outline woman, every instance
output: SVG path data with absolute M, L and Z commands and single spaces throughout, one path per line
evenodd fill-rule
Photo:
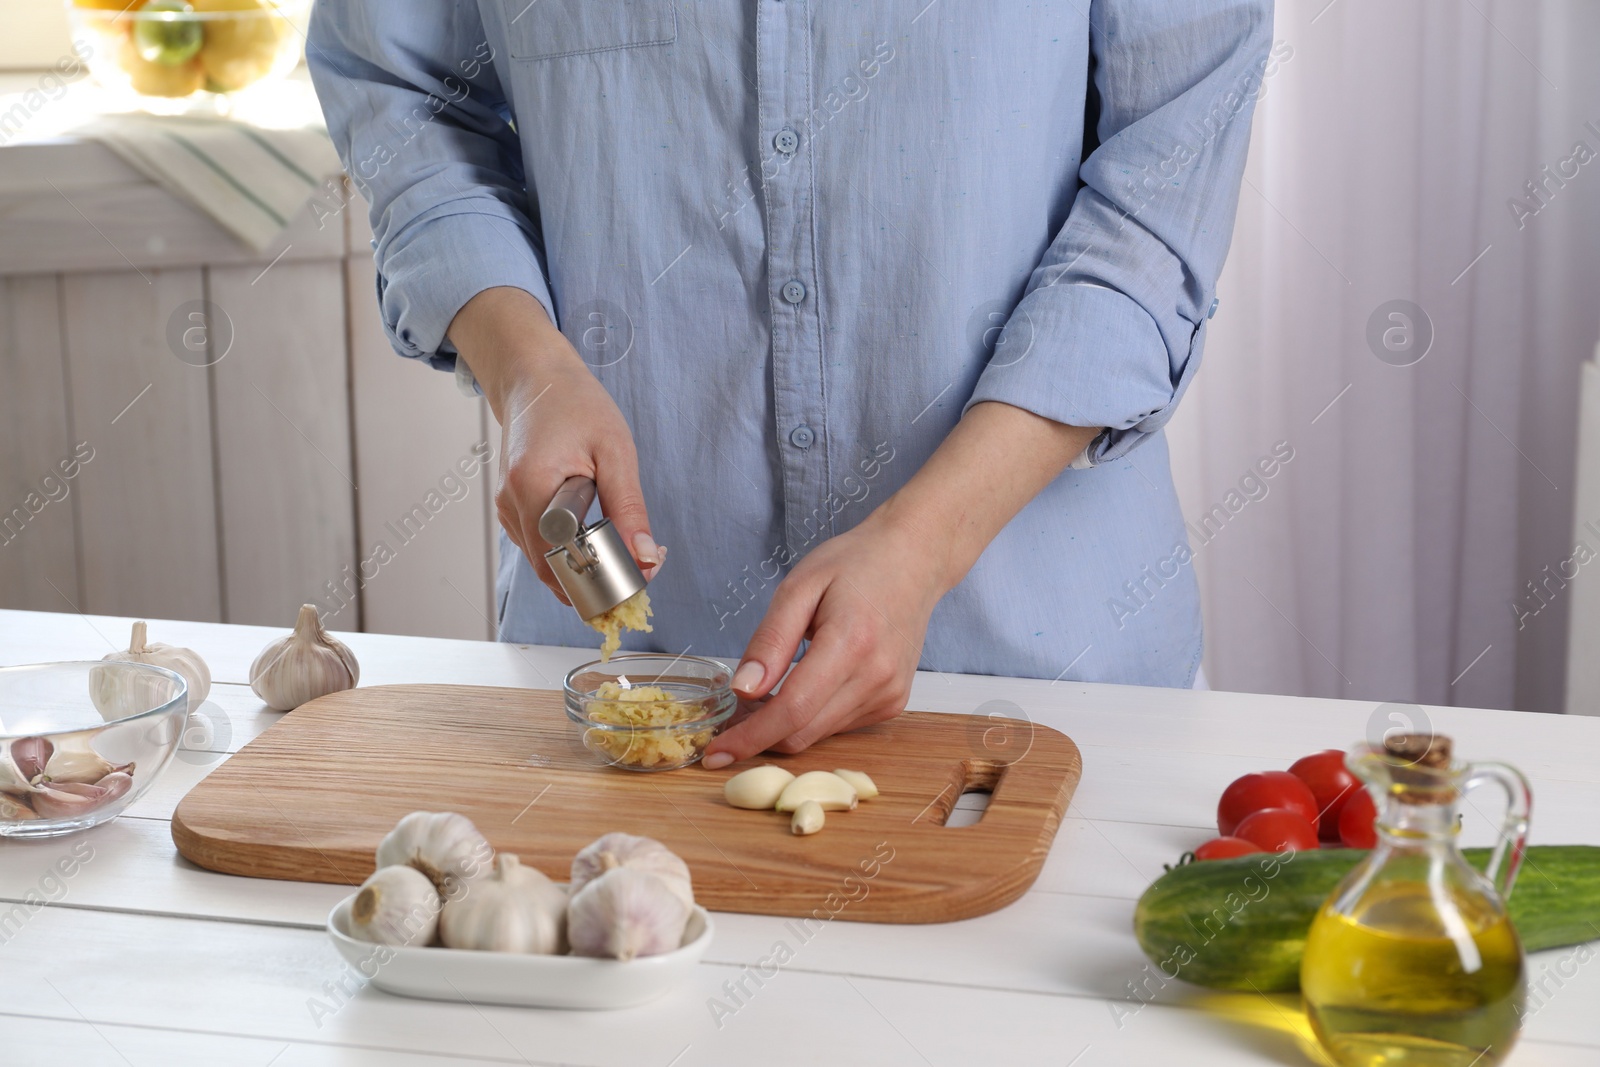
M 595 638 L 554 595 L 536 520 L 566 476 L 592 475 L 603 506 L 650 577 L 656 629 L 629 646 L 739 657 L 734 688 L 765 706 L 712 744 L 709 768 L 770 748 L 787 752 L 901 712 L 915 669 L 1178 686 L 1191 684 L 1202 654 L 1198 599 L 1161 430 L 1197 367 L 1234 216 L 1254 101 L 1269 70 L 1270 0 L 1095 0 L 1089 6 L 913 0 L 842 6 L 802 0 L 481 0 L 476 5 L 387 0 L 321 0 L 314 16 L 307 58 L 345 166 L 371 205 L 382 314 L 396 351 L 473 379 L 502 425 L 500 638 L 580 646 Z

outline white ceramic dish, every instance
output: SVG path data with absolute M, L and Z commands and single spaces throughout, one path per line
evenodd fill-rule
M 349 913 L 354 894 L 340 901 L 330 913 L 327 928 L 335 946 L 351 967 L 380 989 L 399 995 L 449 1001 L 563 1009 L 614 1009 L 644 1004 L 692 981 L 692 973 L 709 946 L 714 930 L 708 911 L 696 905 L 685 932 L 683 946 L 669 953 L 627 961 L 569 956 L 461 950 L 438 947 L 385 947 L 352 938 L 349 933 Z

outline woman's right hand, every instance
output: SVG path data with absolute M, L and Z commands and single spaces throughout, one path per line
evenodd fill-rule
M 543 556 L 551 547 L 538 534 L 539 518 L 563 482 L 578 474 L 594 479 L 603 513 L 610 518 L 649 580 L 666 555 L 651 537 L 631 432 L 618 407 L 565 337 L 555 328 L 536 299 L 519 288 L 499 287 L 479 292 L 456 315 L 447 334 L 478 381 L 503 432 L 496 505 L 501 524 L 532 565 L 537 575 L 564 603 L 568 603 Z

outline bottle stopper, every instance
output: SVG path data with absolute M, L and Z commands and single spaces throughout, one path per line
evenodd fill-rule
M 1395 733 L 1385 738 L 1383 749 L 1389 768 L 1390 782 L 1402 788 L 1398 795 L 1404 803 L 1438 803 L 1448 801 L 1456 795 L 1456 784 L 1453 763 L 1453 746 L 1451 737 L 1428 733 Z
M 576 476 L 566 479 L 541 516 L 538 529 L 545 542 L 553 546 L 543 557 L 578 615 L 587 621 L 607 612 L 645 588 L 646 581 L 620 535 L 607 517 L 585 526 L 584 521 L 595 497 L 596 487 L 592 479 Z

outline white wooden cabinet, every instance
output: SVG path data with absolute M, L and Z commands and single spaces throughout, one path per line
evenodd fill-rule
M 318 603 L 335 629 L 467 638 L 493 637 L 492 466 L 460 488 L 401 545 L 392 531 L 478 441 L 499 449 L 498 432 L 484 404 L 461 397 L 449 377 L 392 354 L 378 322 L 364 205 L 357 199 L 321 227 L 308 207 L 275 246 L 257 254 L 94 143 L 67 140 L 0 146 L 0 607 L 288 626 L 301 602 Z M 379 540 L 393 552 L 379 568 L 369 565 Z

